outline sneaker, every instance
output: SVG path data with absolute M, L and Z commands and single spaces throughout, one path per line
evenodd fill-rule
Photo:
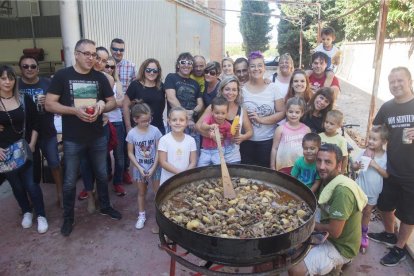
M 111 217 L 112 219 L 119 220 L 122 218 L 122 215 L 117 211 L 111 207 L 108 207 L 100 210 L 100 214 L 105 215 L 107 215 Z
M 26 228 L 30 228 L 32 226 L 33 214 L 30 212 L 26 212 L 25 214 L 24 212 L 23 218 L 21 223 L 22 227 L 26 229 Z
M 128 171 L 124 171 L 123 176 L 123 182 L 126 184 L 132 184 L 132 179 Z
M 389 253 L 384 256 L 380 261 L 380 262 L 382 265 L 390 267 L 398 265 L 398 264 L 406 259 L 406 254 L 405 249 L 401 249 L 395 246 L 391 248 Z
M 48 223 L 46 218 L 42 216 L 38 216 L 37 220 L 38 224 L 38 233 L 42 234 L 45 233 L 48 229 Z
M 64 236 L 69 236 L 71 233 L 72 232 L 74 223 L 73 220 L 68 219 L 64 219 L 63 226 L 62 224 L 61 230 L 61 234 Z
M 79 194 L 78 196 L 78 200 L 83 200 L 88 198 L 89 196 L 86 190 L 82 190 Z
M 146 217 L 144 216 L 139 216 L 135 226 L 135 228 L 140 229 L 142 229 L 144 226 L 146 219 Z
M 367 233 L 363 233 L 361 239 L 361 243 L 360 247 L 364 249 L 368 248 L 369 244 L 369 240 L 367 235 L 365 234 Z
M 119 185 L 114 185 L 113 188 L 114 192 L 119 196 L 125 196 L 126 194 L 125 190 L 124 189 L 121 185 L 117 184 Z
M 388 233 L 384 231 L 385 232 L 377 233 L 368 233 L 368 236 L 371 240 L 385 244 L 389 246 L 392 246 L 396 244 L 397 242 L 397 238 L 395 234 L 393 233 Z

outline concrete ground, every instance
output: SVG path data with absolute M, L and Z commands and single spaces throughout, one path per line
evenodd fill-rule
M 11 192 L 10 185 L 6 181 L 0 188 L 0 276 L 19 275 L 110 275 L 118 276 L 131 275 L 169 275 L 170 259 L 167 253 L 158 248 L 159 240 L 157 235 L 152 234 L 151 229 L 156 226 L 154 204 L 152 191 L 148 193 L 147 221 L 143 230 L 136 230 L 134 226 L 136 221 L 137 211 L 136 199 L 138 190 L 132 185 L 124 185 L 128 195 L 120 198 L 110 191 L 112 204 L 123 214 L 123 219 L 119 221 L 112 220 L 105 216 L 101 216 L 98 212 L 90 215 L 87 211 L 87 201 L 76 201 L 75 208 L 75 224 L 73 232 L 69 237 L 63 237 L 60 233 L 60 227 L 62 223 L 62 210 L 56 206 L 56 193 L 54 184 L 41 184 L 43 191 L 47 216 L 49 223 L 49 231 L 43 235 L 38 234 L 36 220 L 31 229 L 22 229 L 20 224 L 22 219 L 18 205 Z M 380 258 L 388 251 L 384 245 L 371 242 L 367 253 L 358 255 L 351 264 L 344 268 L 344 275 L 414 275 L 414 262 L 410 257 L 399 265 L 393 268 L 382 266 L 379 262 Z M 347 123 L 364 122 L 368 108 L 369 96 L 361 93 L 343 82 L 343 90 L 338 104 L 340 109 L 344 111 Z M 177 263 L 176 275 L 196 275 Z M 382 223 L 373 221 L 370 226 L 370 231 L 382 231 Z M 83 186 L 80 180 L 77 185 L 78 192 Z M 234 272 L 234 269 L 224 268 L 224 271 Z

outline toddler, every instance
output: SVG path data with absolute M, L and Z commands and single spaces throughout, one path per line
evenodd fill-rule
M 352 164 L 354 169 L 356 170 L 360 169 L 359 175 L 356 181 L 368 197 L 368 203 L 363 210 L 361 226 L 362 224 L 361 250 L 362 248 L 363 253 L 368 246 L 368 226 L 372 210 L 376 206 L 379 195 L 381 193 L 383 186 L 383 178 L 387 178 L 388 174 L 386 170 L 387 159 L 387 155 L 384 149 L 384 147 L 388 139 L 388 129 L 384 126 L 374 126 L 371 130 L 368 137 L 368 144 L 366 149 L 357 157 L 357 161 Z M 364 167 L 362 159 L 368 159 L 369 161 L 368 167 Z
M 337 145 L 341 149 L 343 157 L 342 160 L 342 165 L 341 172 L 346 173 L 348 158 L 347 143 L 346 139 L 337 132 L 341 127 L 343 123 L 343 113 L 338 110 L 332 110 L 327 112 L 324 124 L 325 131 L 319 134 L 321 138 L 321 144 L 329 143 Z
M 303 155 L 296 160 L 292 170 L 291 175 L 296 178 L 312 190 L 312 192 L 316 194 L 320 185 L 320 178 L 317 172 L 316 165 L 316 156 L 321 144 L 321 139 L 319 135 L 315 133 L 307 133 L 303 138 L 302 143 Z
M 222 143 L 224 149 L 225 146 L 230 144 L 230 139 L 232 138 L 231 131 L 231 125 L 226 119 L 228 111 L 229 105 L 228 101 L 222 97 L 217 97 L 212 100 L 211 104 L 212 114 L 205 117 L 204 121 L 202 122 L 201 129 L 205 131 L 210 131 L 210 137 L 203 137 L 202 143 L 202 147 L 197 167 L 206 166 L 214 164 L 220 164 L 220 159 L 214 132 L 215 128 L 218 128 L 223 142 Z

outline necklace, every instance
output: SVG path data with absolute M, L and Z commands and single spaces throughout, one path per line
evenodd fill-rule
M 7 99 L 11 99 L 15 96 L 13 95 L 9 97 L 4 97 L 0 95 L 1 100 L 2 99 L 9 100 Z

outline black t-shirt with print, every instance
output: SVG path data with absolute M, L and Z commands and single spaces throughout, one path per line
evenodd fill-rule
M 402 104 L 396 103 L 393 99 L 383 104 L 377 114 L 373 122 L 374 125 L 380 125 L 384 124 L 387 126 L 389 133 L 389 141 L 387 145 L 387 172 L 395 176 L 405 179 L 414 180 L 414 143 L 408 144 L 402 144 L 402 133 L 404 128 L 414 128 L 414 99 Z
M 103 100 L 114 95 L 107 78 L 103 73 L 92 70 L 86 74 L 81 74 L 76 72 L 73 67 L 68 67 L 57 72 L 52 80 L 49 88 L 47 92 L 53 94 L 60 96 L 59 101 L 62 105 L 69 106 L 75 106 L 75 97 L 77 101 L 81 98 L 94 98 L 96 101 Z M 76 115 L 62 115 L 62 133 L 65 140 L 73 141 L 78 143 L 85 142 L 98 138 L 104 135 L 102 117 L 102 115 L 98 116 L 97 121 L 90 123 L 80 120 Z
M 163 114 L 165 107 L 165 91 L 163 83 L 160 89 L 156 87 L 147 87 L 143 86 L 138 80 L 131 82 L 126 92 L 127 95 L 132 102 L 135 99 L 140 99 L 147 103 L 151 109 L 153 114 L 153 119 L 151 124 L 155 126 L 163 133 L 165 133 L 165 129 L 163 121 Z
M 50 79 L 40 77 L 38 82 L 34 84 L 27 84 L 22 81 L 22 79 L 19 79 L 19 83 L 18 87 L 21 94 L 26 94 L 30 96 L 35 104 L 38 105 L 36 95 L 45 95 L 48 88 L 50 84 Z M 43 111 L 39 112 L 39 121 L 40 125 L 39 132 L 39 139 L 46 139 L 51 137 L 56 136 L 57 133 L 54 124 L 54 114 L 43 110 Z
M 201 97 L 199 84 L 194 80 L 189 78 L 185 78 L 181 77 L 178 73 L 171 73 L 166 76 L 165 82 L 165 89 L 174 89 L 176 92 L 176 96 L 182 107 L 188 110 L 193 110 L 197 105 L 197 99 Z M 168 109 L 170 109 L 170 105 L 168 103 Z

